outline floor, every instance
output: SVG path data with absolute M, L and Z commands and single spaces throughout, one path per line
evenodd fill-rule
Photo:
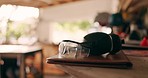
M 73 78 L 71 76 L 67 75 L 62 76 L 50 75 L 44 75 L 44 78 Z

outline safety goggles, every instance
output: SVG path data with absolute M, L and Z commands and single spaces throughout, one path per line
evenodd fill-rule
M 81 58 L 88 57 L 90 52 L 90 49 L 82 45 L 81 44 L 81 43 L 69 40 L 62 40 L 64 41 L 60 42 L 59 47 L 59 57 L 62 58 Z

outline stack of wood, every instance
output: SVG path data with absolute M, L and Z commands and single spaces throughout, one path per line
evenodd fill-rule
M 136 16 L 133 15 L 137 15 L 140 14 L 138 13 L 142 11 L 141 10 L 145 8 L 145 10 L 148 6 L 148 0 L 119 0 L 119 3 L 118 10 L 122 11 L 123 17 L 125 19 L 132 19 Z

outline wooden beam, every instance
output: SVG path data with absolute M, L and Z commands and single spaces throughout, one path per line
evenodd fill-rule
M 81 1 L 79 0 L 48 0 L 50 1 L 46 0 L 0 0 L 0 5 L 5 4 L 19 5 L 23 6 L 27 6 L 41 8 L 51 6 L 60 5 L 61 4 L 68 3 L 76 1 Z

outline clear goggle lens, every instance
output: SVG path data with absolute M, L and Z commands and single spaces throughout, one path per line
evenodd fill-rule
M 61 42 L 59 45 L 59 57 L 62 58 L 81 58 L 88 57 L 90 52 L 90 49 L 82 46 L 79 44 L 74 42 L 68 41 L 66 42 Z

